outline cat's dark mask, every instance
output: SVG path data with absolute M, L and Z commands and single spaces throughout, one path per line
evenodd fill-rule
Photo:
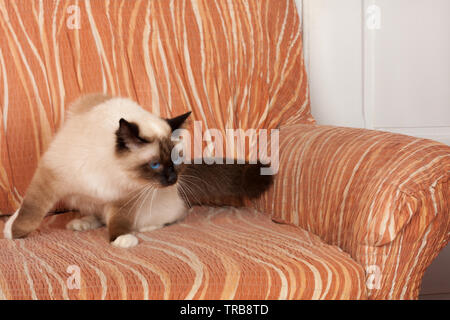
M 142 136 L 138 124 L 126 120 L 122 118 L 119 122 L 119 127 L 116 133 L 116 153 L 125 156 L 128 154 L 133 155 L 133 151 L 138 152 L 139 148 L 150 143 L 158 143 L 159 149 L 159 158 L 146 159 L 147 161 L 138 165 L 136 168 L 138 175 L 140 178 L 150 182 L 157 182 L 162 186 L 169 186 L 174 184 L 177 180 L 178 171 L 171 158 L 171 152 L 174 146 L 170 136 L 164 137 L 150 137 Z M 182 127 L 188 117 L 190 116 L 191 112 L 188 112 L 179 116 L 168 119 L 164 119 L 169 125 L 171 129 L 171 133 L 176 130 Z

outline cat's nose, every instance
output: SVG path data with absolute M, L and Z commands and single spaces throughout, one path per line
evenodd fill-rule
M 174 172 L 172 172 L 167 175 L 167 180 L 168 184 L 174 184 L 177 180 L 177 174 Z
M 165 178 L 167 185 L 171 185 L 175 183 L 177 180 L 177 174 L 174 169 L 173 167 L 168 167 L 165 173 Z

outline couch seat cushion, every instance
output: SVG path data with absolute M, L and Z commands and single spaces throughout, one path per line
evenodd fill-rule
M 338 248 L 326 244 L 316 236 L 298 227 L 274 223 L 269 216 L 250 209 L 197 207 L 192 209 L 186 219 L 179 223 L 155 231 L 139 234 L 140 244 L 132 249 L 115 248 L 108 243 L 106 228 L 83 232 L 75 232 L 64 229 L 65 224 L 80 214 L 73 212 L 47 217 L 41 228 L 25 239 L 15 240 L 0 239 L 0 298 L 13 299 L 358 299 L 366 297 L 364 269 Z M 2 231 L 5 218 L 1 219 L 0 226 Z

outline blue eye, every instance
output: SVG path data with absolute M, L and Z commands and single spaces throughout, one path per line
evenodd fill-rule
M 160 163 L 155 161 L 151 162 L 150 163 L 150 167 L 153 169 L 158 169 L 160 167 Z

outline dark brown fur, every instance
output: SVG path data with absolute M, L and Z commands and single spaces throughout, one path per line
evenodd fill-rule
M 248 163 L 242 164 L 226 164 L 225 159 L 222 164 L 192 164 L 182 165 L 179 176 L 180 185 L 179 192 L 180 196 L 190 205 L 243 205 L 244 199 L 256 199 L 272 185 L 273 177 L 269 175 L 260 175 L 260 169 L 267 166 L 260 163 L 252 164 Z
M 140 136 L 140 130 L 138 125 L 132 122 L 129 122 L 124 119 L 120 119 L 119 124 L 119 129 L 115 132 L 116 136 L 116 154 L 120 155 L 121 154 L 130 151 L 130 147 L 131 145 L 135 146 L 139 146 L 144 144 L 153 142 L 153 139 Z
M 169 179 L 170 176 L 177 175 L 178 170 L 174 165 L 171 159 L 171 153 L 173 146 L 173 142 L 168 138 L 157 139 L 159 146 L 159 157 L 151 159 L 139 165 L 132 170 L 136 170 L 136 175 L 146 181 L 152 181 L 160 183 L 163 186 L 167 186 L 172 184 L 176 182 L 176 179 L 173 181 Z M 154 161 L 160 163 L 160 168 L 156 169 L 152 169 L 149 164 Z

